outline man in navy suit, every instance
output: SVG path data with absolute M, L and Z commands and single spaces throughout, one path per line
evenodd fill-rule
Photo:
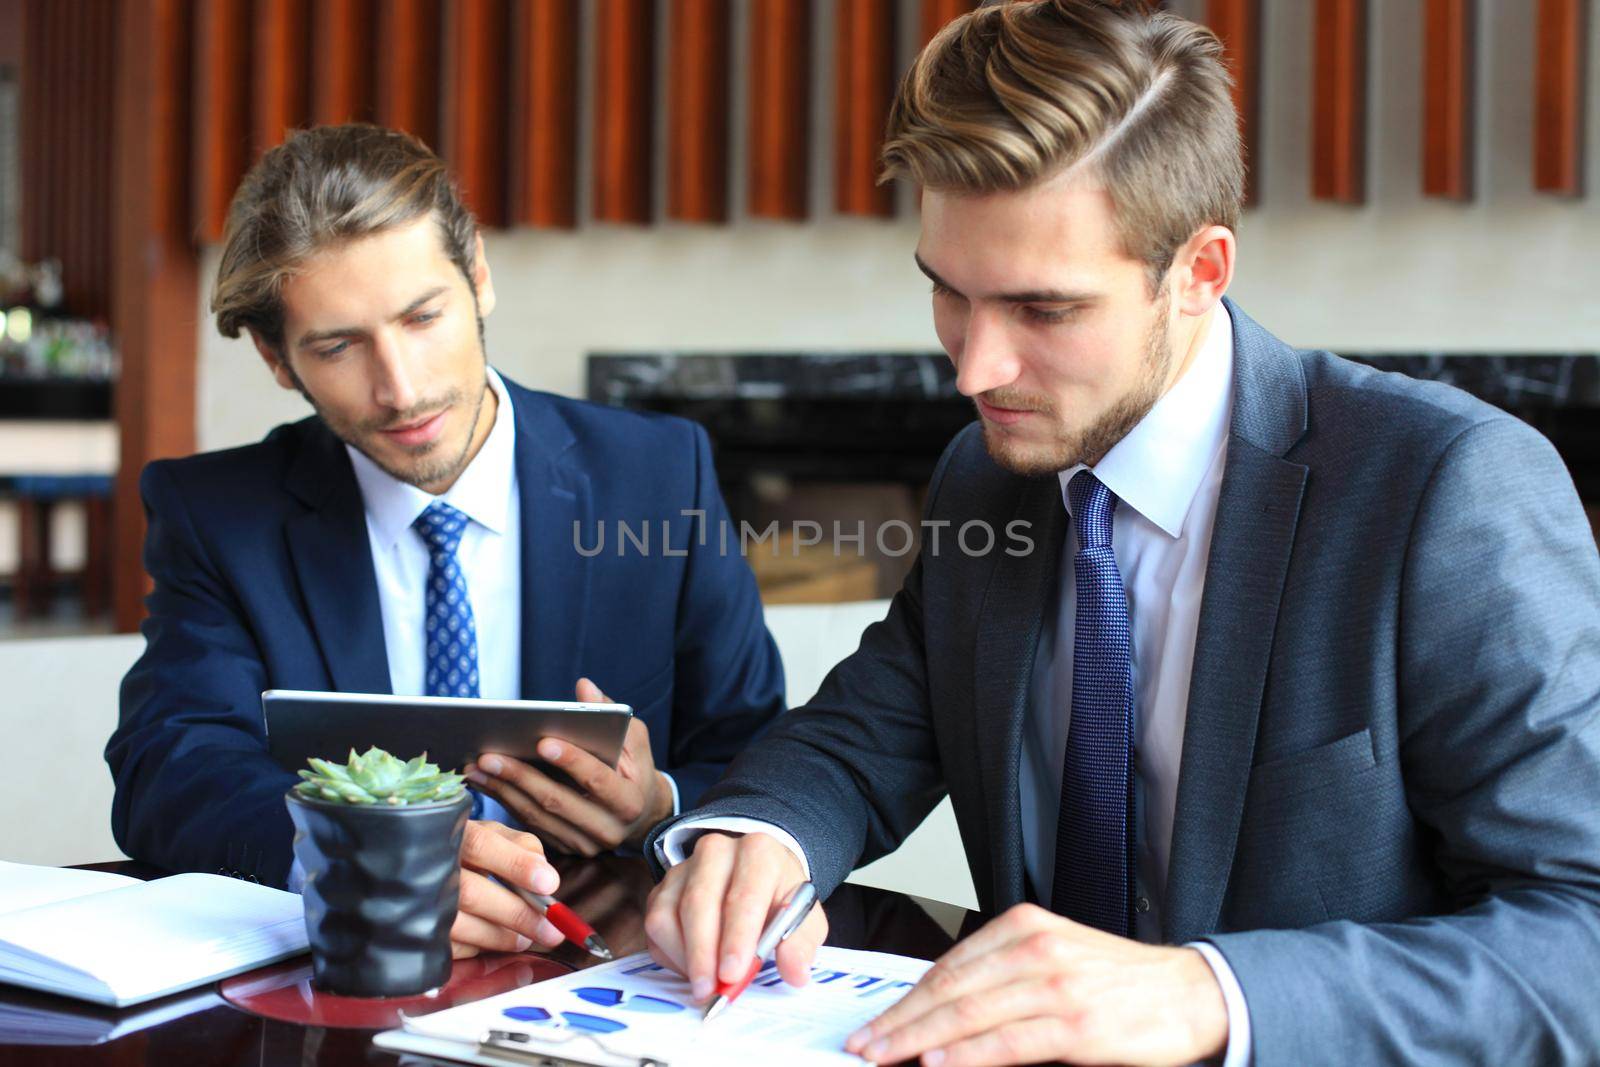
M 606 700 L 596 683 L 636 710 L 617 769 L 547 738 L 539 749 L 577 788 L 503 755 L 485 754 L 466 769 L 481 799 L 464 843 L 461 909 L 451 934 L 457 955 L 559 942 L 559 934 L 489 875 L 550 893 L 557 885 L 543 847 L 585 854 L 639 845 L 652 825 L 690 806 L 782 708 L 783 672 L 747 565 L 703 532 L 726 518 L 704 430 L 678 418 L 624 412 L 526 390 L 488 368 L 481 327 L 496 298 L 476 227 L 437 156 L 404 133 L 348 125 L 303 131 L 266 155 L 243 182 L 231 209 L 212 307 L 223 335 L 248 334 L 281 387 L 298 390 L 318 413 L 247 447 L 148 465 L 140 482 L 150 524 L 144 561 L 153 579 L 144 653 L 123 682 L 120 723 L 105 752 L 117 785 L 112 828 L 127 854 L 172 870 L 215 870 L 291 888 L 298 881 L 283 795 L 296 779 L 268 757 L 258 696 L 269 688 L 483 697 Z M 595 539 L 621 522 L 653 535 L 646 550 L 617 538 L 596 554 Z

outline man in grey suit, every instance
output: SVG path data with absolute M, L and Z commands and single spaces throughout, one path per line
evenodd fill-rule
M 1233 274 L 1242 167 L 1219 45 L 1210 33 L 1173 16 L 1107 0 L 1035 0 L 982 8 L 943 31 L 914 62 L 891 113 L 886 169 L 923 187 L 919 266 L 933 281 L 934 324 L 981 418 L 951 443 L 931 480 L 926 519 L 946 526 L 939 552 L 927 544 L 888 613 L 806 704 L 738 759 L 698 809 L 658 828 L 646 848 L 667 870 L 645 921 L 656 958 L 688 975 L 699 998 L 746 969 L 762 922 L 808 877 L 827 895 L 855 865 L 892 851 L 948 791 L 983 910 L 1005 914 L 946 954 L 915 989 L 846 1046 L 877 1063 L 920 1057 L 929 1067 L 1064 1060 L 1079 1063 L 1600 1063 L 1600 557 L 1569 478 L 1550 444 L 1524 424 L 1458 392 L 1284 346 L 1224 297 Z M 827 926 L 819 910 L 777 954 L 784 978 L 800 983 Z

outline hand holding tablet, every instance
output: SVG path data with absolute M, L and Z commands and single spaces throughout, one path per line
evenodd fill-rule
M 555 774 L 491 749 L 464 771 L 477 788 L 500 801 L 511 814 L 555 848 L 589 857 L 625 845 L 638 848 L 651 827 L 673 813 L 673 786 L 655 767 L 647 729 L 641 721 L 630 721 L 619 757 L 609 764 L 582 747 L 552 736 L 539 740 L 537 755 L 559 773 Z M 603 693 L 588 679 L 579 679 L 575 695 L 587 706 L 612 706 Z

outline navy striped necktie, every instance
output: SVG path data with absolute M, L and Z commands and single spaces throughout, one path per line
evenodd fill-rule
M 1126 595 L 1112 546 L 1112 519 L 1118 500 L 1088 469 L 1075 475 L 1067 487 L 1077 545 L 1073 563 L 1076 596 L 1071 714 L 1063 771 L 1051 909 L 1069 919 L 1121 936 L 1131 936 L 1133 884 L 1133 716 L 1130 621 Z

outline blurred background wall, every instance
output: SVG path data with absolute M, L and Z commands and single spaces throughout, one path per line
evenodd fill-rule
M 1420 186 L 1424 28 L 1422 0 L 1380 0 L 1370 10 L 1369 189 L 1364 205 L 1314 200 L 1310 183 L 1314 0 L 1267 0 L 1262 19 L 1261 157 L 1257 162 L 1258 202 L 1243 216 L 1235 297 L 1250 314 L 1291 343 L 1349 351 L 1590 351 L 1600 348 L 1600 200 L 1557 198 L 1534 190 L 1532 171 L 1536 6 L 1531 0 L 1485 0 L 1478 7 L 1476 197 L 1464 203 L 1425 197 Z M 730 167 L 731 219 L 725 227 L 662 222 L 648 228 L 586 223 L 574 232 L 521 230 L 491 235 L 486 246 L 502 304 L 486 323 L 489 353 L 496 365 L 528 386 L 581 396 L 586 353 L 599 350 L 936 350 L 925 281 L 910 260 L 918 236 L 914 203 L 902 190 L 894 220 L 845 217 L 833 207 L 831 115 L 836 52 L 813 48 L 809 217 L 803 224 L 752 219 L 744 208 L 745 169 Z M 217 256 L 208 245 L 196 313 L 200 356 L 199 445 L 211 449 L 258 439 L 270 426 L 310 410 L 295 394 L 278 394 L 249 345 L 217 336 L 204 309 Z M 813 6 L 813 40 L 833 40 L 835 7 L 821 2 Z M 901 59 L 915 48 L 916 4 L 901 3 Z M 1589 173 L 1600 155 L 1600 106 L 1586 114 Z M 743 100 L 749 48 L 735 48 L 731 101 Z M 578 152 L 580 194 L 592 187 L 592 153 Z M 745 123 L 729 123 L 735 161 L 744 157 Z M 1204 19 L 1205 0 L 1169 4 L 1180 14 Z M 1590 64 L 1586 94 L 1600 99 L 1600 64 Z M 1590 54 L 1600 54 L 1600 18 L 1589 21 Z M 667 99 L 666 71 L 658 64 L 658 100 Z M 664 181 L 656 182 L 653 196 L 664 204 Z M 656 175 L 664 174 L 658 139 Z
M 61 263 L 60 314 L 111 332 L 120 361 L 116 375 L 92 381 L 88 416 L 46 439 L 35 393 L 69 384 L 0 365 L 0 577 L 34 570 L 48 589 L 115 585 L 114 625 L 135 626 L 144 587 L 136 475 L 148 459 L 244 443 L 308 411 L 298 396 L 276 389 L 247 341 L 222 340 L 206 311 L 226 206 L 244 169 L 292 127 L 362 118 L 408 127 L 442 151 L 482 219 L 501 304 L 486 325 L 491 361 L 527 386 L 686 413 L 709 423 L 735 517 L 816 514 L 849 499 L 846 516 L 913 517 L 932 457 L 970 412 L 953 392 L 931 327 L 925 282 L 910 262 L 918 231 L 912 190 L 874 186 L 874 157 L 893 84 L 928 35 L 974 0 L 0 0 L 0 171 L 14 143 L 14 184 L 0 172 L 0 205 L 18 220 L 0 233 L 29 264 Z M 1253 180 L 1233 296 L 1282 338 L 1461 382 L 1550 432 L 1600 516 L 1600 373 L 1600 204 L 1590 184 L 1600 150 L 1600 23 L 1587 0 L 1169 0 L 1168 8 L 1217 28 L 1237 72 Z M 41 469 L 87 473 L 115 490 L 52 482 L 54 497 L 30 498 L 7 479 Z M 695 374 L 727 378 L 726 394 L 690 403 L 672 388 L 688 354 Z M 922 410 L 937 411 L 908 448 L 859 435 L 874 422 L 893 432 Z M 863 584 L 830 584 L 833 598 L 892 592 L 891 566 Z M 778 397 L 832 396 L 848 385 L 851 403 L 777 410 Z M 802 354 L 793 375 L 758 360 L 718 358 Z M 29 435 L 8 437 L 8 402 L 30 421 Z

